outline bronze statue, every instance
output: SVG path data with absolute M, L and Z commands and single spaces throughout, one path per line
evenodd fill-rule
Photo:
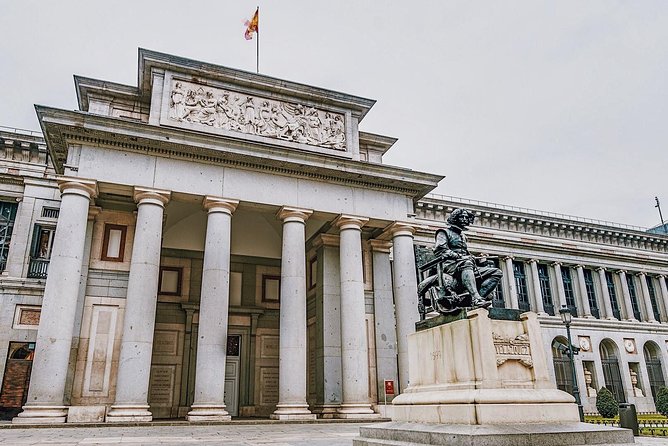
M 501 270 L 495 267 L 488 256 L 475 257 L 469 252 L 466 238 L 463 232 L 473 223 L 475 216 L 470 210 L 460 208 L 453 211 L 447 221 L 450 227 L 436 231 L 433 255 L 418 254 L 418 304 L 422 320 L 428 306 L 443 314 L 453 313 L 463 308 L 490 307 L 497 286 L 502 276 Z

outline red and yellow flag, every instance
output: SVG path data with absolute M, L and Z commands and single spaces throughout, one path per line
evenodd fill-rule
M 259 6 L 255 12 L 252 18 L 244 23 L 247 28 L 244 36 L 246 40 L 252 40 L 253 34 L 258 32 L 259 28 Z

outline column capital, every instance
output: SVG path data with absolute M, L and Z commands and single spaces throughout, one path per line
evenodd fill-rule
M 95 220 L 102 210 L 102 208 L 97 206 L 89 206 L 88 215 L 88 220 Z
M 282 206 L 279 210 L 276 215 L 277 218 L 285 223 L 288 222 L 297 222 L 304 223 L 312 215 L 313 211 L 311 210 L 286 206 Z
M 626 270 L 620 269 L 621 270 L 617 270 L 616 273 L 620 275 L 626 275 Z
M 607 271 L 606 268 L 601 266 L 602 267 L 598 267 L 597 266 L 596 271 L 600 273 L 601 272 L 605 273 Z
M 133 197 L 137 204 L 154 204 L 163 207 L 168 203 L 171 197 L 171 191 L 149 188 L 134 186 Z
M 666 279 L 666 275 L 662 274 L 657 274 L 655 277 L 659 280 L 664 280 Z
M 338 235 L 322 233 L 317 236 L 313 241 L 312 245 L 315 250 L 322 246 L 339 247 L 340 243 L 340 239 Z
M 554 267 L 557 267 L 562 268 L 560 267 L 564 264 L 561 262 L 560 262 L 556 261 L 558 262 L 553 262 L 550 264 Z
M 69 194 L 75 194 L 83 196 L 90 199 L 97 197 L 98 193 L 97 182 L 93 180 L 81 178 L 60 176 L 57 179 L 58 186 L 62 195 Z
M 646 276 L 646 273 L 641 271 L 642 272 L 637 272 L 635 275 L 639 277 L 643 277 Z
M 369 243 L 372 249 L 372 251 L 377 252 L 389 253 L 392 246 L 392 242 L 383 240 L 375 239 L 370 239 Z
M 507 256 L 502 257 L 502 260 L 507 261 L 514 261 L 514 256 L 509 255 Z
M 584 265 L 580 264 L 578 264 L 574 266 L 576 269 L 584 269 Z
M 370 220 L 364 217 L 356 216 L 341 214 L 334 220 L 333 224 L 341 230 L 352 229 L 362 230 L 360 229 Z
M 538 260 L 536 259 L 529 259 L 527 262 L 531 264 L 537 264 L 538 262 Z
M 399 236 L 408 236 L 413 237 L 417 230 L 417 225 L 406 222 L 396 221 L 384 228 L 381 238 L 393 238 Z
M 205 196 L 203 200 L 203 205 L 204 209 L 210 213 L 217 212 L 221 212 L 226 213 L 231 215 L 236 209 L 240 201 L 211 196 Z

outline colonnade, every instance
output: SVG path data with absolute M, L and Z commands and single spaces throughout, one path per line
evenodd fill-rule
M 590 304 L 585 275 L 586 270 L 598 279 L 593 290 L 601 319 L 639 321 L 635 314 L 633 296 L 628 281 L 635 281 L 635 305 L 641 316 L 641 321 L 653 323 L 668 322 L 668 291 L 665 275 L 651 275 L 644 272 L 637 272 L 632 274 L 625 270 L 596 266 L 588 267 L 582 264 L 566 265 L 561 262 L 550 262 L 533 259 L 519 260 L 507 255 L 500 264 L 504 274 L 502 288 L 507 308 L 520 308 L 518 286 L 513 266 L 514 261 L 528 265 L 526 288 L 524 292 L 528 293 L 531 309 L 539 314 L 546 314 L 538 270 L 539 263 L 545 265 L 551 270 L 550 285 L 555 309 L 567 304 L 566 294 L 562 277 L 562 270 L 569 267 L 571 276 L 578 317 L 595 318 Z M 653 310 L 653 304 L 663 309 L 663 321 L 657 320 Z M 607 275 L 613 274 L 613 290 L 615 294 L 611 296 Z M 653 287 L 654 304 L 647 281 L 652 281 Z
M 62 177 L 59 181 L 62 200 L 42 309 L 28 400 L 14 423 L 57 423 L 66 421 L 67 408 L 64 404 L 65 386 L 84 256 L 88 208 L 98 191 L 95 181 Z M 107 415 L 107 422 L 152 421 L 148 398 L 157 297 L 164 209 L 171 197 L 171 191 L 134 187 L 134 199 L 137 205 L 137 218 L 132 252 L 120 351 L 115 399 Z M 238 201 L 220 197 L 206 196 L 202 204 L 208 213 L 202 279 L 194 400 L 186 419 L 193 421 L 222 421 L 231 419 L 224 402 L 224 380 L 220 378 L 220 371 L 225 369 L 228 320 L 231 240 L 231 223 Z M 281 261 L 279 364 L 279 400 L 272 419 L 313 419 L 316 415 L 310 411 L 306 398 L 307 386 L 305 224 L 313 210 L 285 206 L 277 214 L 283 228 Z M 342 418 L 366 418 L 375 416 L 369 396 L 369 377 L 362 253 L 362 229 L 369 219 L 359 216 L 341 215 L 333 222 L 339 231 L 340 312 L 342 399 L 335 416 Z M 394 223 L 386 231 L 394 246 L 393 274 L 396 279 L 392 289 L 396 304 L 399 371 L 403 388 L 407 382 L 407 334 L 413 331 L 413 324 L 417 318 L 415 299 L 416 282 L 413 243 L 414 228 L 410 224 Z

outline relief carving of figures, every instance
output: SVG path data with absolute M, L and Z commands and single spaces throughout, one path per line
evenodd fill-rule
M 250 96 L 242 97 L 232 92 L 217 88 L 210 88 L 183 81 L 173 81 L 170 97 L 169 118 L 178 122 L 195 123 L 236 132 L 272 137 L 288 141 L 340 150 L 345 150 L 346 138 L 344 115 L 332 112 L 326 112 L 312 107 Z

